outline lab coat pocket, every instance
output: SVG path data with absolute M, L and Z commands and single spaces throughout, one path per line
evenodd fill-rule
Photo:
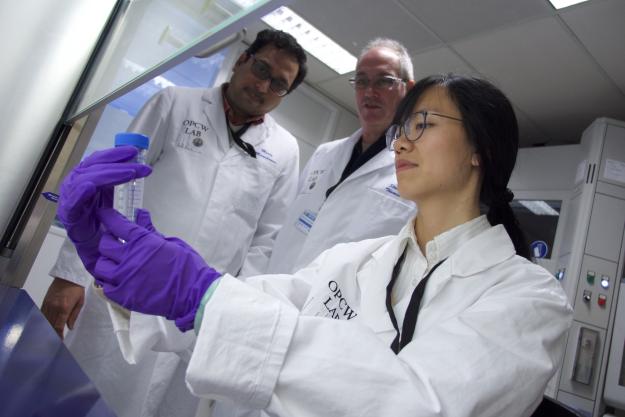
M 227 162 L 232 166 L 222 168 L 232 173 L 228 179 L 228 188 L 227 199 L 223 200 L 224 210 L 224 215 L 221 220 L 226 232 L 219 236 L 219 244 L 215 246 L 214 255 L 220 258 L 229 260 L 224 266 L 229 273 L 237 274 L 240 268 L 251 244 L 259 224 L 260 218 L 266 205 L 274 184 L 278 175 L 277 170 L 262 161 L 248 157 L 240 157 Z
M 239 164 L 236 170 L 236 175 L 233 179 L 233 208 L 234 212 L 254 225 L 260 216 L 279 173 L 277 169 L 261 160 L 249 158 L 244 158 Z

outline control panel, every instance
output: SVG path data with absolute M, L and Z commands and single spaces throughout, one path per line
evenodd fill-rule
M 585 255 L 582 263 L 581 274 L 576 294 L 574 319 L 578 321 L 605 329 L 607 325 L 610 312 L 610 307 L 615 285 L 614 284 L 616 271 L 617 267 L 616 263 L 589 255 Z

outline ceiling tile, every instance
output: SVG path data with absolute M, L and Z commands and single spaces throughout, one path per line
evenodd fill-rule
M 441 44 L 433 35 L 400 7 L 397 3 L 389 1 L 365 0 L 343 0 L 339 1 L 331 0 L 298 0 L 288 6 L 316 27 L 353 54 L 357 56 L 368 41 L 377 37 L 387 37 L 398 40 L 406 45 L 411 54 Z
M 313 84 L 328 80 L 341 76 L 333 70 L 316 58 L 309 54 L 307 54 L 307 62 L 308 72 L 306 78 L 306 82 Z
M 625 94 L 625 0 L 612 0 L 601 2 L 590 2 L 581 7 L 571 9 L 560 14 L 562 18 L 592 55 L 606 71 L 611 79 L 617 84 L 621 91 Z
M 425 25 L 429 28 L 445 42 L 452 41 L 532 18 L 548 16 L 555 12 L 546 0 L 511 0 L 507 1 L 497 0 L 474 0 L 468 1 L 446 0 L 398 0 Z
M 412 56 L 415 76 L 415 80 L 434 74 L 451 72 L 463 74 L 468 74 L 472 73 L 471 68 L 455 53 L 450 49 L 446 47 L 434 49 Z
M 479 72 L 495 81 L 506 93 L 514 104 L 520 108 L 551 140 L 558 142 L 578 142 L 581 131 L 596 118 L 602 116 L 625 118 L 625 98 L 617 91 L 591 58 L 554 16 L 506 28 L 499 31 L 453 44 L 454 49 L 461 55 Z

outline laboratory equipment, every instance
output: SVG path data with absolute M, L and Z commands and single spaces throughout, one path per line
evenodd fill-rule
M 114 192 L 114 208 L 130 220 L 135 221 L 135 215 L 136 209 L 143 207 L 144 178 L 137 178 L 123 184 L 116 186 Z M 137 148 L 138 152 L 136 158 L 128 162 L 145 164 L 147 151 L 149 144 L 149 139 L 147 136 L 135 133 L 122 132 L 124 133 L 118 133 L 115 137 L 115 147 L 124 146 L 133 146 Z
M 603 118 L 594 121 L 584 132 L 581 142 L 582 151 L 569 200 L 569 213 L 565 221 L 562 245 L 556 259 L 555 270 L 566 271 L 566 277 L 561 282 L 574 309 L 574 319 L 568 338 L 562 368 L 557 377 L 556 398 L 587 416 L 598 417 L 605 413 L 604 384 L 609 383 L 605 376 L 615 371 L 607 366 L 613 329 L 618 321 L 616 311 L 619 298 L 618 277 L 622 276 L 625 259 L 623 246 L 625 225 L 625 122 Z M 622 350 L 623 337 L 620 341 Z

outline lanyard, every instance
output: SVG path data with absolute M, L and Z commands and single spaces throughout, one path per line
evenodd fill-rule
M 241 129 L 236 132 L 235 133 L 228 122 L 228 128 L 230 133 L 233 140 L 236 144 L 253 158 L 256 158 L 256 152 L 254 147 L 249 143 L 242 140 L 241 137 L 248 129 L 250 127 L 250 123 L 246 123 Z
M 391 345 L 391 349 L 397 354 L 411 341 L 415 330 L 418 314 L 421 301 L 424 294 L 425 288 L 428 280 L 433 273 L 446 259 L 442 260 L 433 267 L 423 279 L 419 282 L 412 295 L 408 306 L 402 327 L 401 334 L 396 319 L 392 306 L 391 299 L 392 289 L 401 269 L 406 255 L 405 249 L 397 262 L 393 270 L 391 280 L 387 286 L 386 291 L 386 305 L 392 323 L 396 331 L 396 336 Z

